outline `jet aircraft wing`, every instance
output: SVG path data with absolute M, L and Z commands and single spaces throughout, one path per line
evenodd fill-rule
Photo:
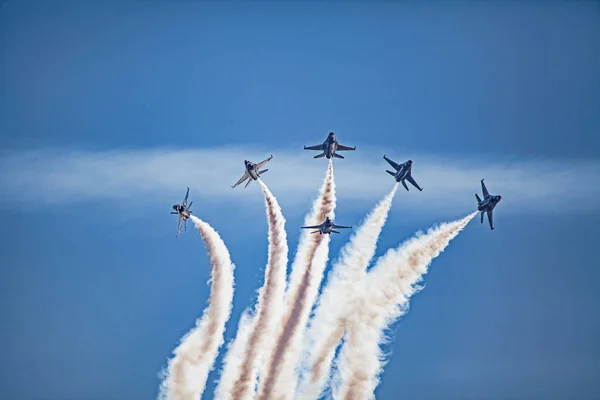
M 319 224 L 321 225 L 307 226 L 301 226 L 301 228 L 306 229 L 319 229 L 321 228 L 323 224 Z
M 421 191 L 422 191 L 422 189 L 414 179 L 412 176 L 413 175 L 408 175 L 406 178 L 411 184 Z
M 178 224 L 178 228 L 176 237 L 179 237 L 180 235 L 181 228 L 182 224 L 182 219 L 180 216 Z
M 386 157 L 386 155 L 384 155 L 384 159 L 397 171 L 401 169 L 401 165 L 398 164 Z
M 489 193 L 484 183 L 484 179 L 482 179 L 481 181 L 483 196 L 484 194 L 484 199 L 488 197 L 489 195 Z
M 332 227 L 332 228 L 336 229 L 336 228 L 340 229 L 344 229 L 353 228 L 350 226 L 342 226 L 333 224 Z
M 355 150 L 356 148 L 356 146 L 352 147 L 345 146 L 338 143 L 336 150 L 339 151 L 344 151 Z
M 323 150 L 323 144 L 318 144 L 320 145 L 308 146 L 304 146 L 304 149 L 307 150 Z
M 493 222 L 493 210 L 489 210 L 488 212 L 487 210 L 487 215 L 489 224 L 491 229 L 493 230 L 494 229 Z
M 190 190 L 188 186 L 187 191 L 183 202 L 183 206 L 186 207 L 187 205 L 188 198 L 189 194 L 189 190 Z
M 269 161 L 273 158 L 272 154 L 270 157 L 257 164 L 256 169 L 259 169 L 263 167 L 261 166 L 263 166 Z
M 247 170 L 242 177 L 231 187 L 234 188 L 243 182 L 250 177 L 249 176 L 247 172 Z

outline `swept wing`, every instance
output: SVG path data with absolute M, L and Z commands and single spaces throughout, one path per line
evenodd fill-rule
M 317 144 L 319 145 L 309 146 L 304 146 L 304 149 L 307 150 L 323 150 L 323 144 Z
M 493 210 L 488 210 L 487 213 L 488 220 L 490 227 L 493 231 L 494 228 L 493 223 Z
M 485 199 L 486 198 L 489 196 L 489 193 L 484 183 L 484 179 L 482 179 L 481 181 L 482 191 Z
M 184 220 L 180 217 L 179 219 L 177 233 L 176 237 L 179 237 L 180 235 L 180 233 L 182 225 L 182 220 Z
M 303 226 L 300 228 L 307 229 L 319 229 L 324 225 L 322 224 L 318 225 L 310 226 Z
M 401 165 L 398 164 L 386 157 L 386 155 L 384 155 L 384 159 L 397 171 L 401 169 L 402 168 Z
M 409 181 L 412 185 L 416 187 L 417 189 L 422 190 L 422 189 L 414 179 L 412 176 L 413 175 L 408 175 L 405 179 Z
M 234 188 L 245 181 L 245 180 L 249 178 L 247 171 L 245 171 L 243 176 L 231 187 Z
M 344 151 L 355 150 L 356 148 L 356 146 L 352 147 L 345 146 L 338 143 L 336 150 L 337 151 Z
M 187 189 L 187 190 L 183 203 L 184 208 L 186 208 L 189 194 L 189 190 L 190 190 L 188 186 Z
M 270 157 L 257 164 L 256 167 L 257 170 L 261 168 L 268 162 L 273 158 L 272 154 Z

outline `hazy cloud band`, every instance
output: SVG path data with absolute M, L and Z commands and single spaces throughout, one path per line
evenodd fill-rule
M 121 150 L 98 152 L 63 150 L 41 150 L 4 154 L 0 158 L 0 199 L 4 205 L 31 200 L 44 203 L 63 204 L 92 200 L 135 200 L 137 205 L 146 202 L 178 202 L 183 195 L 186 186 L 190 186 L 193 198 L 222 202 L 261 201 L 261 196 L 247 196 L 247 190 L 261 190 L 254 182 L 247 188 L 230 188 L 243 173 L 243 159 L 259 162 L 273 153 L 274 159 L 266 165 L 270 169 L 263 177 L 284 206 L 299 205 L 308 206 L 321 178 L 327 159 L 313 159 L 314 152 L 287 149 L 270 151 L 223 147 L 208 149 L 172 149 L 162 148 L 125 151 Z M 387 155 L 398 163 L 413 159 L 413 176 L 423 188 L 423 193 L 413 189 L 408 193 L 401 187 L 396 200 L 419 211 L 453 211 L 459 213 L 472 209 L 475 205 L 474 193 L 480 193 L 479 179 L 485 178 L 490 192 L 503 195 L 502 208 L 507 212 L 590 212 L 600 208 L 600 187 L 596 184 L 600 171 L 600 161 L 562 160 L 485 160 L 481 157 L 463 158 L 431 155 L 401 154 L 388 151 Z M 339 196 L 350 206 L 375 203 L 395 182 L 384 170 L 392 168 L 382 159 L 384 152 L 373 148 L 360 148 L 355 152 L 346 152 L 344 160 L 335 159 Z

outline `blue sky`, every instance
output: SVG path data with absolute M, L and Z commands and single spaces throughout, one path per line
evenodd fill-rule
M 600 191 L 600 7 L 597 2 L 318 2 L 256 3 L 176 2 L 95 3 L 6 1 L 0 7 L 0 224 L 0 307 L 1 399 L 149 399 L 158 392 L 158 374 L 175 346 L 204 308 L 208 294 L 208 260 L 200 238 L 193 229 L 175 240 L 177 221 L 168 213 L 190 185 L 195 213 L 219 230 L 237 266 L 234 308 L 225 336 L 232 338 L 240 314 L 255 298 L 266 260 L 267 232 L 261 193 L 257 185 L 233 191 L 229 188 L 243 172 L 243 158 L 259 161 L 274 154 L 265 181 L 284 206 L 292 257 L 302 221 L 321 183 L 326 164 L 300 148 L 321 142 L 332 129 L 342 143 L 358 149 L 334 165 L 339 188 L 337 221 L 354 225 L 394 184 L 384 171 L 383 152 L 397 161 L 414 160 L 413 174 L 425 191 L 399 191 L 379 245 L 378 254 L 434 223 L 469 214 L 483 176 L 491 192 L 502 194 L 494 231 L 474 220 L 432 265 L 425 289 L 412 300 L 410 312 L 393 329 L 392 357 L 376 393 L 378 398 L 447 399 L 591 399 L 600 397 L 600 315 L 598 311 Z M 332 241 L 332 259 L 348 238 L 346 232 Z M 211 399 L 217 372 L 212 372 L 204 399 Z

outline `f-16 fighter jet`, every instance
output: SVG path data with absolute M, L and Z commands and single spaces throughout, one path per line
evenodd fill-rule
M 248 181 L 245 186 L 246 187 L 254 180 L 258 179 L 260 175 L 268 171 L 268 169 L 260 170 L 265 164 L 273 158 L 272 154 L 270 157 L 263 161 L 257 164 L 250 162 L 252 161 L 244 160 L 245 170 L 244 174 L 232 188 L 234 188 L 248 179 Z
M 326 140 L 322 144 L 311 146 L 304 146 L 304 150 L 317 150 L 323 152 L 313 157 L 316 158 L 320 158 L 325 156 L 328 160 L 334 157 L 343 159 L 344 157 L 336 153 L 336 151 L 344 151 L 355 150 L 357 147 L 350 147 L 339 144 L 336 139 L 334 132 L 330 132 Z
M 423 190 L 414 179 L 411 174 L 412 164 L 412 160 L 408 160 L 407 162 L 400 164 L 395 163 L 384 155 L 383 157 L 397 172 L 393 172 L 389 170 L 385 170 L 388 174 L 392 175 L 397 182 L 401 182 L 407 191 L 409 190 L 405 182 L 406 179 L 414 186 L 421 191 Z
M 497 204 L 501 201 L 502 197 L 499 195 L 490 195 L 484 183 L 484 178 L 481 181 L 482 190 L 484 198 L 482 201 L 478 194 L 475 194 L 478 204 L 478 211 L 481 211 L 481 223 L 483 223 L 484 213 L 487 212 L 488 220 L 491 230 L 495 229 L 493 225 L 493 210 Z
M 187 230 L 187 226 L 186 223 L 192 213 L 191 208 L 193 201 L 188 206 L 187 204 L 189 192 L 189 187 L 188 187 L 183 203 L 179 204 L 175 204 L 172 208 L 176 211 L 170 213 L 173 214 L 179 215 L 179 223 L 176 237 L 179 237 L 182 224 L 183 221 L 184 225 L 184 229 Z
M 300 228 L 307 229 L 318 229 L 315 231 L 311 232 L 311 234 L 319 232 L 319 234 L 330 234 L 331 232 L 340 234 L 340 232 L 333 229 L 342 229 L 353 228 L 350 226 L 343 226 L 335 225 L 329 217 L 326 217 L 325 221 L 322 224 L 313 226 L 303 226 Z

